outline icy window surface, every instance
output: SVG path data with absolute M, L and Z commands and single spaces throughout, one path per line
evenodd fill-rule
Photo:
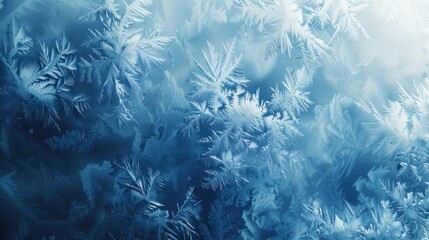
M 24 0 L 0 0 L 0 239 L 114 239 L 203 240 L 364 239 L 429 239 L 429 1 L 422 0 Z

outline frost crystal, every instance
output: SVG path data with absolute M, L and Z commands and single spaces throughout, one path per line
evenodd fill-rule
M 429 17 L 429 1 L 369 0 L 70 0 L 0 0 L 0 205 L 0 239 L 156 239 L 160 240 L 219 239 L 429 239 L 429 77 Z

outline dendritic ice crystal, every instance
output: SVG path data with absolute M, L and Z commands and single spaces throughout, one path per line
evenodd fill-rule
M 346 239 L 429 239 L 429 1 L 420 0 L 0 0 L 0 239 L 68 240 L 77 239 L 221 240 Z

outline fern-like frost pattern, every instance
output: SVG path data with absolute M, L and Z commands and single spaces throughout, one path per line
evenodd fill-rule
M 428 25 L 429 4 L 423 1 L 365 0 L 81 0 L 0 0 L 0 239 L 110 239 L 207 240 L 349 239 L 429 239 L 429 130 Z

